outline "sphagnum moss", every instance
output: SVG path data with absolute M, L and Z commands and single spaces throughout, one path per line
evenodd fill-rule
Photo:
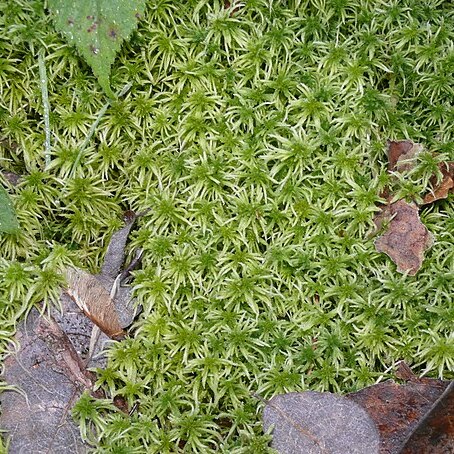
M 133 83 L 129 92 L 109 107 L 76 166 L 79 149 L 105 101 L 93 75 L 51 29 L 40 0 L 13 0 L 1 6 L 0 158 L 7 169 L 24 175 L 18 187 L 10 188 L 22 227 L 20 234 L 1 236 L 0 285 L 1 349 L 4 354 L 19 318 L 36 301 L 55 304 L 63 268 L 71 263 L 98 271 L 109 235 L 119 227 L 122 209 L 148 210 L 131 236 L 130 251 L 143 247 L 143 268 L 134 272 L 135 296 L 144 309 L 134 328 L 134 337 L 108 348 L 109 365 L 97 376 L 108 397 L 122 396 L 135 411 L 129 416 L 116 411 L 110 403 L 83 396 L 73 411 L 83 433 L 100 452 L 198 452 L 267 453 L 269 437 L 261 433 L 260 406 L 252 394 L 257 391 L 267 398 L 279 392 L 309 390 L 349 392 L 375 382 L 399 359 L 405 359 L 420 373 L 453 378 L 452 304 L 454 213 L 449 199 L 422 209 L 421 218 L 437 239 L 416 277 L 398 275 L 387 257 L 373 250 L 372 221 L 382 188 L 390 184 L 398 197 L 419 198 L 440 161 L 453 160 L 454 15 L 449 1 L 436 0 L 372 1 L 315 0 L 222 2 L 149 0 L 146 17 L 113 66 L 113 89 Z M 386 171 L 385 140 L 406 138 L 422 143 L 427 151 L 419 156 L 419 165 L 404 178 L 390 178 Z M 52 143 L 51 164 L 44 170 L 44 127 L 37 56 L 44 45 L 48 81 Z

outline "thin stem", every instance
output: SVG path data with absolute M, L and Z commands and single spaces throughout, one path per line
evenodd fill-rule
M 79 152 L 73 165 L 70 173 L 70 177 L 74 176 L 75 170 L 79 163 L 82 156 L 83 152 L 94 134 L 101 120 L 111 103 L 111 99 L 109 99 L 104 106 L 100 110 L 96 119 L 92 125 L 86 137 L 80 147 Z M 117 97 L 120 97 L 127 93 L 127 92 L 131 87 L 133 83 L 127 83 L 119 93 L 118 91 Z
M 39 67 L 40 83 L 44 113 L 45 135 L 45 165 L 46 169 L 50 164 L 51 160 L 51 136 L 49 114 L 50 116 L 50 108 L 48 94 L 48 89 L 47 85 L 48 83 L 46 70 L 44 56 L 44 51 L 42 48 L 38 53 L 38 63 Z

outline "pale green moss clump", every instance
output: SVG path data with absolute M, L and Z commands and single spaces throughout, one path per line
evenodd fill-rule
M 390 182 L 386 172 L 385 140 L 408 138 L 423 144 L 426 150 L 410 179 L 394 182 L 399 197 L 419 198 L 438 161 L 453 160 L 454 15 L 449 0 L 344 0 L 282 1 L 248 0 L 225 8 L 224 2 L 150 0 L 144 20 L 115 63 L 111 82 L 115 91 L 132 81 L 132 89 L 106 111 L 74 174 L 70 172 L 79 148 L 106 99 L 89 69 L 53 30 L 44 13 L 42 1 L 12 0 L 1 5 L 0 116 L 2 165 L 25 176 L 16 188 L 9 187 L 23 231 L 16 236 L 1 235 L 0 312 L 4 350 L 20 314 L 37 301 L 55 302 L 63 266 L 70 262 L 96 271 L 111 233 L 121 224 L 120 215 L 123 209 L 149 210 L 132 235 L 130 250 L 144 248 L 143 269 L 135 272 L 135 296 L 144 309 L 133 338 L 111 345 L 108 369 L 99 372 L 99 383 L 110 397 L 122 394 L 130 405 L 140 404 L 131 417 L 84 396 L 73 412 L 99 453 L 192 452 L 266 453 L 269 438 L 263 435 L 260 418 L 261 403 L 252 396 L 253 391 L 267 398 L 279 392 L 308 390 L 351 391 L 373 383 L 402 358 L 418 373 L 453 378 L 454 362 L 453 322 L 454 214 L 452 198 L 422 209 L 421 218 L 436 239 L 416 277 L 399 275 L 390 259 L 375 251 L 371 234 L 380 191 Z M 37 54 L 45 44 L 53 148 L 50 166 L 44 171 L 45 136 Z

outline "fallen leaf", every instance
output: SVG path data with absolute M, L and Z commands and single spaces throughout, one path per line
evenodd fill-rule
M 16 233 L 19 229 L 19 225 L 17 221 L 15 211 L 8 195 L 4 188 L 0 186 L 0 233 L 2 232 L 10 234 Z
M 66 292 L 91 321 L 110 337 L 114 339 L 122 339 L 126 333 L 122 329 L 131 323 L 135 313 L 131 307 L 131 291 L 129 287 L 120 287 L 120 282 L 124 277 L 121 271 L 125 255 L 125 248 L 130 231 L 137 217 L 133 211 L 128 211 L 124 214 L 125 226 L 114 233 L 109 242 L 100 275 L 92 275 L 82 270 L 73 268 L 68 269 L 66 273 L 68 286 Z
M 265 430 L 272 428 L 272 447 L 282 454 L 319 453 L 416 454 L 446 454 L 454 452 L 454 382 L 425 378 L 418 378 L 405 363 L 401 362 L 395 376 L 407 381 L 403 384 L 398 384 L 391 380 L 368 387 L 342 397 L 334 394 L 313 392 L 291 393 L 276 396 L 266 403 L 263 417 Z
M 133 220 L 129 215 L 126 226 L 112 236 L 103 268 L 104 274 L 93 276 L 81 270 L 74 269 L 68 270 L 69 280 L 73 285 L 73 300 L 64 291 L 60 298 L 61 312 L 53 308 L 51 317 L 41 317 L 36 308 L 32 310 L 25 321 L 20 323 L 15 338 L 16 343 L 20 344 L 20 349 L 5 360 L 3 378 L 8 385 L 16 387 L 20 392 L 5 391 L 0 396 L 2 407 L 0 427 L 7 432 L 10 453 L 85 453 L 89 449 L 81 440 L 78 427 L 73 422 L 70 410 L 84 390 L 88 389 L 94 397 L 104 397 L 102 391 L 93 392 L 94 375 L 87 371 L 87 367 L 103 367 L 106 361 L 101 341 L 109 339 L 103 333 L 90 353 L 90 334 L 94 325 L 74 302 L 76 298 L 82 307 L 87 304 L 86 310 L 97 311 L 90 304 L 90 298 L 96 298 L 105 303 L 104 311 L 97 315 L 111 335 L 131 323 L 134 315 L 131 306 L 131 292 L 129 287 L 119 287 L 116 297 L 112 299 L 109 292 L 116 282 L 115 271 L 121 276 L 120 269 L 124 256 L 124 248 Z M 115 318 L 115 304 L 125 311 L 120 321 Z M 90 295 L 84 293 L 89 289 L 93 290 Z M 113 313 L 114 321 L 109 318 Z
M 416 164 L 416 157 L 422 152 L 423 148 L 421 145 L 408 140 L 398 141 L 392 141 L 388 140 L 387 146 L 388 146 L 388 172 L 396 171 L 401 172 L 408 171 L 414 168 Z
M 273 425 L 272 437 L 272 447 L 282 454 L 294 454 L 298 453 L 313 454 L 325 453 L 336 454 L 362 454 L 366 453 L 370 454 L 379 453 L 379 435 L 374 423 L 363 408 L 347 398 L 333 394 L 308 391 L 303 393 L 290 393 L 276 396 L 266 403 L 263 418 L 265 431 Z
M 429 204 L 437 200 L 447 198 L 449 193 L 454 193 L 454 162 L 449 162 L 447 163 L 440 163 L 439 168 L 442 174 L 442 180 L 437 183 L 437 178 L 434 176 L 432 177 L 430 182 L 433 189 L 429 193 L 425 195 L 422 205 Z
M 20 350 L 5 360 L 3 378 L 8 384 L 17 387 L 20 391 L 5 391 L 0 396 L 1 404 L 0 427 L 8 432 L 10 454 L 19 453 L 45 453 L 62 454 L 70 452 L 81 453 L 89 450 L 80 438 L 79 431 L 68 412 L 83 390 L 91 387 L 93 383 L 92 378 L 85 370 L 67 336 L 52 319 L 43 318 L 37 310 L 33 308 L 25 322 L 20 323 L 15 338 L 20 344 Z
M 375 225 L 375 229 L 372 235 L 374 236 L 387 226 L 392 218 L 391 207 L 391 198 L 389 197 L 386 199 L 388 203 L 380 205 L 380 211 L 374 216 L 373 221 Z
M 407 375 L 409 382 L 404 384 L 397 384 L 391 380 L 368 387 L 346 396 L 367 410 L 370 417 L 375 423 L 380 433 L 381 444 L 380 449 L 380 454 L 395 454 L 399 453 L 414 454 L 437 454 L 454 452 L 454 405 L 453 382 L 424 378 L 411 377 Z
M 375 246 L 377 251 L 386 253 L 396 264 L 398 272 L 408 272 L 409 275 L 414 275 L 420 268 L 422 264 L 425 250 L 429 248 L 433 243 L 433 236 L 422 223 L 419 217 L 418 208 L 415 203 L 408 203 L 403 200 L 400 200 L 385 207 L 386 215 L 390 221 L 387 229 L 384 234 L 375 241 Z
M 122 328 L 112 299 L 109 293 L 99 281 L 95 277 L 84 271 L 79 269 L 69 268 L 66 272 L 66 276 L 68 284 L 66 291 L 76 304 L 92 322 L 100 328 L 105 334 L 114 339 L 120 339 L 124 337 L 125 333 Z
M 399 361 L 397 367 L 395 374 L 396 377 L 406 382 L 415 382 L 427 380 L 427 379 L 417 377 L 413 372 L 409 366 L 403 361 Z
M 425 418 L 422 418 L 416 429 L 410 436 L 402 449 L 400 454 L 435 454 L 454 453 L 454 382 L 451 382 L 434 404 L 432 409 Z
M 111 280 L 116 279 L 119 274 L 123 264 L 125 256 L 125 248 L 129 234 L 138 216 L 133 211 L 129 210 L 122 215 L 125 222 L 124 226 L 113 234 L 109 242 L 101 271 L 102 279 Z
M 145 0 L 81 0 L 77 1 L 57 0 L 49 0 L 48 5 L 51 10 L 56 29 L 65 37 L 69 44 L 74 45 L 85 60 L 91 67 L 105 93 L 112 97 L 116 97 L 111 89 L 109 81 L 110 70 L 116 55 L 120 49 L 123 41 L 129 37 L 136 27 L 144 12 Z
M 106 366 L 106 359 L 102 353 L 104 343 L 111 339 L 101 331 L 99 338 L 94 346 L 92 351 L 90 351 L 90 335 L 94 327 L 93 323 L 67 294 L 63 292 L 60 297 L 60 305 L 61 311 L 57 310 L 53 311 L 53 316 L 56 321 L 64 332 L 66 332 L 73 346 L 86 368 L 93 367 L 102 368 Z

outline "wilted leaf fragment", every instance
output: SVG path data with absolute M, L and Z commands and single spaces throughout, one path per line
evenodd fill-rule
M 388 172 L 396 171 L 401 172 L 408 171 L 415 167 L 418 154 L 422 152 L 423 148 L 421 145 L 408 140 L 402 141 L 388 141 Z
M 374 423 L 363 408 L 344 397 L 329 393 L 308 392 L 301 393 L 291 393 L 275 396 L 266 405 L 263 417 L 265 430 L 274 425 L 272 447 L 282 454 L 295 454 L 299 453 L 312 454 L 328 453 L 333 454 L 367 454 L 379 453 L 379 435 Z
M 77 305 L 90 319 L 94 323 L 106 334 L 113 339 L 118 339 L 124 336 L 124 332 L 120 324 L 113 300 L 108 292 L 100 282 L 95 277 L 84 271 L 79 269 L 69 268 L 66 273 L 68 285 L 66 291 L 70 297 L 74 300 Z
M 109 81 L 110 69 L 115 59 L 116 53 L 120 50 L 122 42 L 127 38 L 137 26 L 138 20 L 142 17 L 146 0 L 80 0 L 76 1 L 60 0 L 49 0 L 48 4 L 53 16 L 56 29 L 61 32 L 69 43 L 76 46 L 81 55 L 91 67 L 101 86 L 109 96 L 114 97 Z
M 375 241 L 375 246 L 378 251 L 386 253 L 397 265 L 397 271 L 402 273 L 407 271 L 409 275 L 414 275 L 420 268 L 422 264 L 425 250 L 429 248 L 433 243 L 433 236 L 422 223 L 419 218 L 418 207 L 413 203 L 408 203 L 403 200 L 400 200 L 385 207 L 389 217 L 390 221 L 386 232 Z
M 15 233 L 20 229 L 18 224 L 13 206 L 7 192 L 0 185 L 0 232 L 9 233 Z
M 443 199 L 448 197 L 448 194 L 454 192 L 454 162 L 450 162 L 446 163 L 440 163 L 439 168 L 442 174 L 442 180 L 437 184 L 436 178 L 434 177 L 430 180 L 433 188 L 431 192 L 426 195 L 423 200 L 423 205 L 431 203 L 437 200 Z
M 421 422 L 416 429 L 407 440 L 400 454 L 441 454 L 454 452 L 454 382 L 451 382 L 432 408 L 427 417 L 423 418 Z
M 391 380 L 368 387 L 346 396 L 364 408 L 379 429 L 381 441 L 380 454 L 437 454 L 454 452 L 454 394 L 452 390 L 452 383 L 440 380 L 413 377 L 411 382 L 400 385 Z

